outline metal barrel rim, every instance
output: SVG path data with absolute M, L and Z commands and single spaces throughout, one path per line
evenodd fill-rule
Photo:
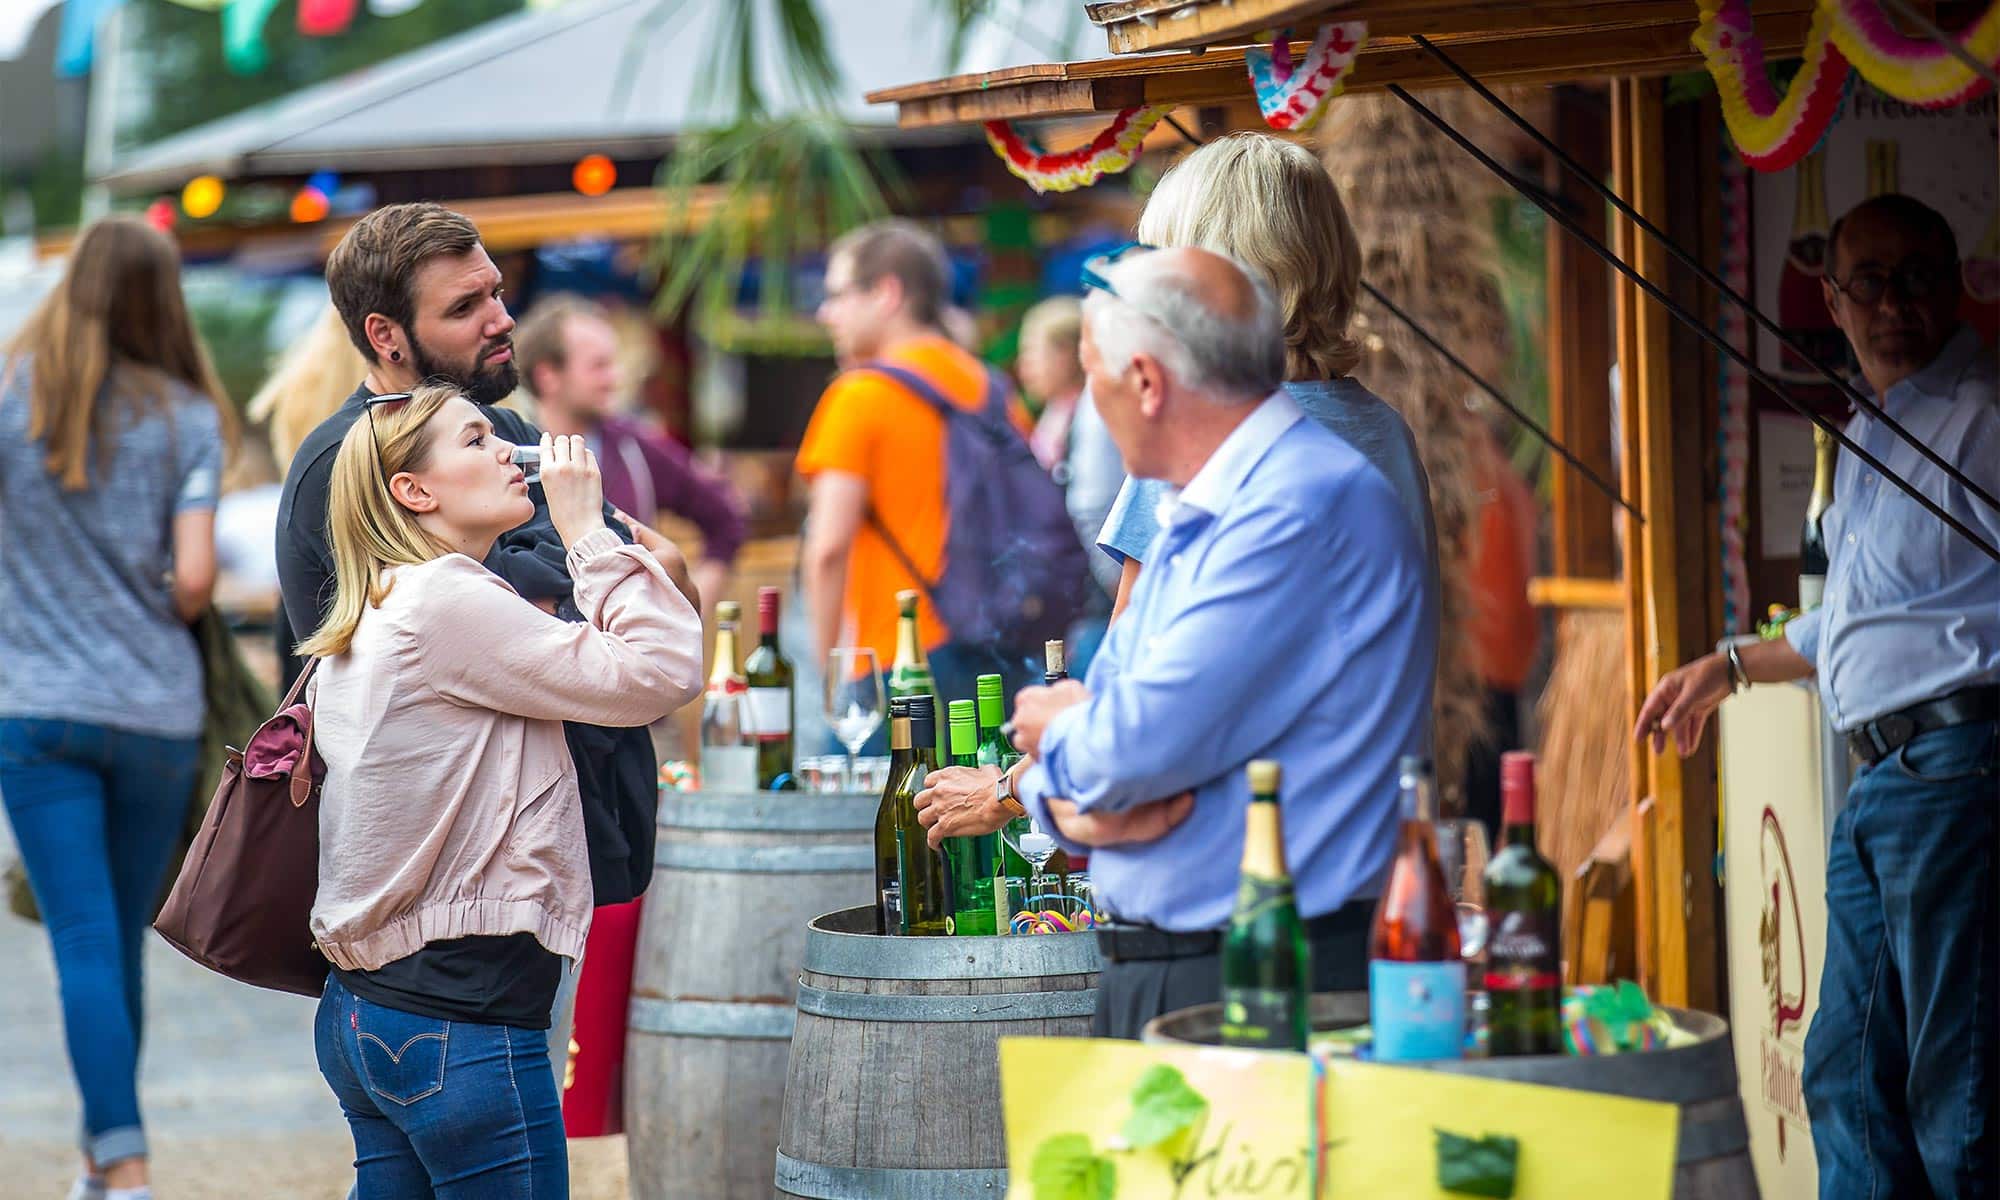
M 807 973 L 846 978 L 909 980 L 977 978 L 998 979 L 1094 974 L 1102 967 L 1094 937 L 1071 935 L 913 937 L 887 937 L 874 933 L 875 909 L 865 906 L 824 914 L 809 924 L 803 967 Z

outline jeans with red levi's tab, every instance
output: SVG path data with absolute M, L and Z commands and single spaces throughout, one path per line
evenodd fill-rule
M 565 1200 L 569 1196 L 567 1146 L 546 1031 L 450 1020 L 407 1013 L 360 998 L 330 976 L 318 1010 L 315 1037 L 319 1068 L 340 1102 L 355 1141 L 355 1200 Z

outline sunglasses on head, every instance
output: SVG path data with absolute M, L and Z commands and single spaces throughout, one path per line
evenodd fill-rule
M 397 392 L 368 397 L 364 402 L 364 408 L 369 421 L 371 439 L 374 443 L 378 469 L 386 492 L 393 496 L 389 486 L 389 479 L 377 430 L 375 426 L 374 414 L 377 407 L 407 402 L 413 398 L 413 394 L 408 392 Z
M 1090 257 L 1083 264 L 1080 272 L 1082 285 L 1086 290 L 1093 289 L 1101 291 L 1119 300 L 1124 300 L 1109 280 L 1106 274 L 1113 266 L 1136 253 L 1154 250 L 1158 247 L 1137 241 L 1132 241 L 1121 244 L 1102 254 Z

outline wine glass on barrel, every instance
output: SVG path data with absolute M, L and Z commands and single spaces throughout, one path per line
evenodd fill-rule
M 829 726 L 846 750 L 846 769 L 842 787 L 849 793 L 854 792 L 857 754 L 881 725 L 885 705 L 881 672 L 875 650 L 867 647 L 839 647 L 830 651 L 824 677 L 824 713 Z

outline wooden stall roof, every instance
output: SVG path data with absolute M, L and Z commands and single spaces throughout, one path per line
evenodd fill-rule
M 1637 28 L 1688 21 L 1693 16 L 1694 0 L 1098 0 L 1084 5 L 1089 18 L 1105 30 L 1111 53 L 1128 54 L 1205 46 L 1246 44 L 1263 31 L 1288 27 L 1300 30 L 1329 21 L 1367 21 L 1372 35 L 1398 36 L 1602 27 Z M 1755 15 L 1810 11 L 1808 0 L 1751 0 Z
M 1619 76 L 1661 75 L 1696 69 L 1702 60 L 1689 41 L 1697 23 L 1693 0 L 1623 0 L 1562 4 L 1445 3 L 1441 0 L 1365 0 L 1338 8 L 1319 0 L 1290 6 L 1351 20 L 1372 14 L 1369 38 L 1347 80 L 1347 92 L 1375 90 L 1397 83 L 1416 88 L 1455 84 L 1456 80 L 1408 35 L 1423 32 L 1476 77 L 1493 84 L 1540 84 Z M 1252 99 L 1242 45 L 1071 62 L 1027 65 L 883 89 L 867 94 L 870 103 L 896 104 L 901 127 L 918 128 L 992 120 L 1087 115 L 1145 105 L 1215 105 Z M 1758 30 L 1773 59 L 1799 52 L 1811 17 L 1811 0 L 1771 0 L 1758 6 Z M 1276 11 L 1276 0 L 1236 0 L 1218 11 Z M 1433 24 L 1462 23 L 1457 29 L 1419 29 L 1413 22 L 1426 12 Z M 1129 8 L 1146 0 L 1118 0 Z

